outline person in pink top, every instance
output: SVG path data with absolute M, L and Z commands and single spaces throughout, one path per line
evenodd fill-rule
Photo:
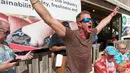
M 111 46 L 107 46 L 105 50 L 105 52 L 104 56 L 103 56 L 98 60 L 94 63 L 94 69 L 95 73 L 116 73 L 116 72 L 118 69 L 118 65 L 114 59 L 114 55 L 118 54 L 118 52 L 115 47 Z

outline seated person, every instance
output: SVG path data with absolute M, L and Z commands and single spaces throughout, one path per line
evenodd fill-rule
M 118 65 L 114 59 L 114 55 L 118 54 L 117 53 L 117 51 L 115 47 L 111 46 L 107 46 L 105 50 L 105 54 L 98 60 L 94 63 L 94 69 L 95 73 L 116 73 L 116 72 L 118 69 Z
M 120 73 L 130 73 L 130 65 L 129 58 L 130 54 L 127 52 L 126 45 L 122 43 L 119 43 L 118 46 L 118 54 L 114 56 L 114 58 L 117 64 L 119 65 L 120 69 Z
M 127 52 L 126 45 L 122 43 L 119 43 L 118 46 L 118 54 L 114 56 L 114 58 L 116 61 L 118 65 L 119 65 L 124 62 L 128 62 L 129 60 L 129 58 L 130 54 Z

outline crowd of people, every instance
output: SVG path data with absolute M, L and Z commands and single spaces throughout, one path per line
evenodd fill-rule
M 92 19 L 89 12 L 87 11 L 83 11 L 78 14 L 76 18 L 76 21 L 79 29 L 75 31 L 76 30 L 71 30 L 67 28 L 64 27 L 61 22 L 58 21 L 54 19 L 48 11 L 42 4 L 39 0 L 30 0 L 34 9 L 45 22 L 47 24 L 51 27 L 52 27 L 56 34 L 60 36 L 64 41 L 64 43 L 66 47 L 67 62 L 66 65 L 65 73 L 90 73 L 91 69 L 92 71 L 91 53 L 92 44 L 95 40 L 94 41 L 94 36 L 98 34 L 111 20 L 113 16 L 114 17 L 117 14 L 119 7 L 116 7 L 112 13 L 107 16 L 107 17 L 102 20 L 101 21 L 96 28 L 92 28 L 93 22 L 92 24 Z
M 118 43 L 118 48 L 116 48 L 113 46 L 107 46 L 105 50 L 104 55 L 98 60 L 94 63 L 94 69 L 95 73 L 129 73 L 130 71 L 130 66 L 129 68 L 130 64 L 130 61 L 129 56 L 130 58 L 130 53 L 128 52 L 127 51 L 126 45 L 122 43 Z
M 76 21 L 78 26 L 78 30 L 71 30 L 68 23 L 66 22 L 61 23 L 61 22 L 53 18 L 46 8 L 44 7 L 40 1 L 41 0 L 30 0 L 32 5 L 35 10 L 44 21 L 47 24 L 56 32 L 52 35 L 49 45 L 50 51 L 53 51 L 55 54 L 54 62 L 56 71 L 56 73 L 90 73 L 92 70 L 92 64 L 91 53 L 92 45 L 96 43 L 98 38 L 97 36 L 104 27 L 111 21 L 114 16 L 118 13 L 119 7 L 116 7 L 113 11 L 113 12 L 108 15 L 108 16 L 101 20 L 99 24 L 94 28 L 92 27 L 93 25 L 92 19 L 90 13 L 87 11 L 81 11 L 76 17 Z M 97 73 L 128 73 L 130 72 L 129 68 L 130 68 L 129 58 L 130 54 L 128 53 L 127 52 L 126 45 L 122 43 L 120 43 L 119 42 L 117 50 L 112 44 L 111 46 L 107 46 L 104 51 L 104 55 L 94 63 L 94 72 Z M 0 68 L 0 73 L 15 73 L 15 68 L 14 68 L 17 63 L 16 60 L 25 60 L 32 59 L 33 57 L 33 53 L 32 55 L 31 51 L 29 52 L 25 55 L 20 56 L 15 54 L 9 47 L 7 42 L 5 42 L 6 36 L 9 34 L 5 33 L 10 30 L 5 28 L 1 25 L 3 24 L 0 24 Z M 57 65 L 57 61 L 58 62 L 61 61 L 61 65 Z M 59 55 L 60 53 L 60 57 Z

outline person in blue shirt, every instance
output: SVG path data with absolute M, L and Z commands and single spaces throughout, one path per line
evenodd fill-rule
M 16 73 L 15 69 L 15 65 L 16 65 L 18 60 L 27 60 L 33 58 L 33 53 L 32 55 L 31 51 L 29 52 L 25 55 L 16 55 L 13 51 L 9 46 L 7 42 L 5 40 L 7 36 L 9 33 L 6 32 L 9 32 L 9 29 L 7 29 L 3 26 L 1 22 L 0 23 L 0 73 Z
M 97 44 L 98 36 L 96 34 L 93 39 L 94 39 L 94 40 L 93 44 Z
M 114 56 L 114 58 L 118 64 L 119 65 L 124 62 L 128 62 L 129 61 L 130 53 L 127 52 L 126 45 L 122 43 L 119 43 L 118 46 L 118 54 Z

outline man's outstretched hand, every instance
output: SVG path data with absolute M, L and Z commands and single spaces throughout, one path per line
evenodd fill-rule
M 116 15 L 118 12 L 120 8 L 118 7 L 120 6 L 116 6 L 116 7 L 111 14 L 112 17 Z

